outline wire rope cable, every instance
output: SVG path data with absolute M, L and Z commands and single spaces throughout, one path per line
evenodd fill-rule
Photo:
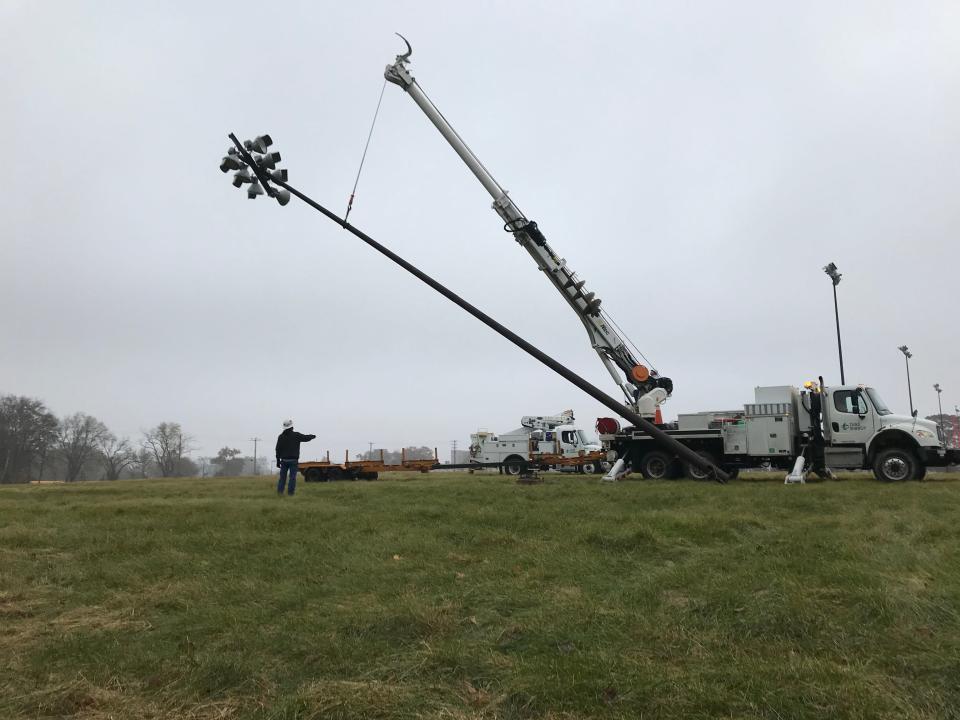
M 349 197 L 348 204 L 343 221 L 346 221 L 352 209 L 354 200 L 360 177 L 370 144 L 373 132 L 382 102 L 387 82 L 385 77 L 381 91 L 373 118 L 363 152 L 353 188 Z

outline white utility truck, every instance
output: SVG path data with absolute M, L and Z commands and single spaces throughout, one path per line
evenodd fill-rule
M 508 474 L 520 474 L 525 466 L 546 464 L 560 470 L 577 471 L 583 473 L 598 473 L 606 470 L 606 464 L 596 456 L 602 449 L 601 445 L 588 437 L 584 431 L 576 426 L 573 410 L 567 410 L 555 416 L 524 416 L 521 420 L 521 427 L 510 432 L 498 434 L 483 430 L 471 434 L 470 462 L 480 464 L 500 464 Z
M 741 469 L 764 467 L 794 470 L 788 478 L 802 482 L 805 467 L 821 476 L 828 476 L 830 469 L 871 469 L 878 480 L 893 482 L 924 478 L 928 466 L 944 466 L 956 461 L 956 450 L 946 450 L 940 428 L 935 422 L 892 413 L 875 388 L 863 385 L 825 386 L 809 381 L 802 390 L 792 386 L 756 387 L 755 401 L 738 410 L 680 414 L 676 423 L 663 428 L 676 439 L 734 476 Z M 608 477 L 614 479 L 631 470 L 653 480 L 685 475 L 699 480 L 707 477 L 703 470 L 668 453 L 641 432 L 628 428 L 622 431 L 614 418 L 598 419 L 601 440 L 614 463 Z

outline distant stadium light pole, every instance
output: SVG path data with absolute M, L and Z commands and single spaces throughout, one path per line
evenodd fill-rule
M 943 416 L 941 399 L 942 389 L 938 382 L 933 386 L 938 395 L 939 420 L 938 424 L 940 428 L 943 446 L 946 447 L 946 434 L 943 429 L 944 420 Z
M 903 345 L 898 348 L 905 356 L 908 387 L 908 396 L 909 398 L 911 415 L 915 414 L 912 401 L 912 394 L 909 369 L 909 359 L 913 356 L 906 345 Z
M 845 385 L 845 379 L 842 350 L 838 309 L 836 288 L 840 281 L 842 274 L 837 271 L 837 266 L 832 262 L 823 268 L 832 281 L 836 323 L 839 358 L 841 377 L 841 385 Z

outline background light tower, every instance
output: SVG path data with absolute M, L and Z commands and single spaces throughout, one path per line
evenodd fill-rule
M 940 432 L 944 446 L 946 446 L 946 434 L 944 431 L 944 422 L 941 399 L 942 389 L 937 382 L 933 386 L 938 395 L 939 422 Z
M 911 415 L 915 414 L 912 402 L 912 394 L 909 369 L 909 359 L 913 356 L 906 345 L 903 345 L 898 348 L 905 356 L 908 387 L 908 396 L 909 398 Z
M 823 268 L 825 272 L 832 280 L 837 335 L 841 380 L 841 385 L 845 385 L 845 379 L 842 350 L 837 299 L 837 292 L 836 288 L 840 281 L 842 276 L 837 270 L 837 266 L 832 262 Z

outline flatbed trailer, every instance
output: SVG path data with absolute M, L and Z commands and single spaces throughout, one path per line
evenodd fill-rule
M 340 480 L 376 480 L 382 472 L 414 472 L 426 473 L 437 470 L 480 469 L 497 469 L 501 472 L 509 474 L 522 474 L 532 470 L 545 470 L 559 466 L 581 466 L 585 464 L 602 462 L 606 457 L 606 453 L 602 451 L 571 457 L 555 454 L 542 454 L 525 460 L 496 463 L 471 462 L 463 464 L 440 464 L 435 447 L 433 459 L 407 459 L 405 450 L 401 450 L 401 463 L 398 465 L 385 463 L 383 451 L 379 460 L 349 460 L 349 450 L 345 454 L 343 462 L 332 462 L 328 451 L 325 460 L 315 461 L 303 461 L 298 464 L 298 470 L 306 482 L 324 482 Z
M 337 480 L 376 480 L 381 472 L 389 472 L 414 471 L 424 473 L 441 467 L 435 447 L 433 458 L 421 459 L 407 459 L 405 449 L 401 450 L 401 462 L 398 466 L 384 463 L 384 454 L 381 449 L 380 460 L 349 460 L 349 451 L 345 452 L 344 462 L 331 462 L 329 450 L 324 461 L 303 461 L 298 464 L 298 469 L 306 482 L 323 482 Z

